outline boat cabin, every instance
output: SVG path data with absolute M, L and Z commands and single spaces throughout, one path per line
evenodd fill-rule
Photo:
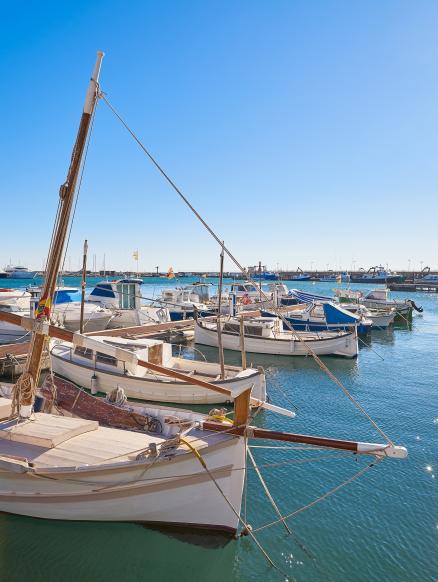
M 162 298 L 163 302 L 166 302 L 180 305 L 181 304 L 186 304 L 188 303 L 192 305 L 201 303 L 199 295 L 189 288 L 179 288 L 175 289 L 166 289 L 162 291 Z
M 126 310 L 135 309 L 140 309 L 141 305 L 141 299 L 140 284 L 129 279 L 122 279 L 114 281 L 103 281 L 97 284 L 88 296 L 87 301 L 100 303 L 105 306 Z
M 244 283 L 235 283 L 231 284 L 230 294 L 239 297 L 248 296 L 252 298 L 259 298 L 260 294 L 260 287 L 252 283 L 246 282 Z
M 166 366 L 172 356 L 172 345 L 159 340 L 151 339 L 131 339 L 112 337 L 101 337 L 92 338 L 102 343 L 102 352 L 94 348 L 79 347 L 79 346 L 70 349 L 70 360 L 80 363 L 97 370 L 105 371 L 123 375 L 133 375 L 140 377 L 148 373 L 148 369 L 139 366 L 134 362 L 126 362 L 111 355 L 105 353 L 105 346 L 109 346 L 119 348 L 130 351 L 136 355 L 138 359 L 162 366 Z
M 275 332 L 280 332 L 281 323 L 279 319 L 275 317 L 255 317 L 251 318 L 245 319 L 244 324 L 244 332 L 245 336 L 255 336 L 263 338 L 272 338 Z M 225 322 L 222 328 L 224 332 L 230 332 L 234 334 L 240 334 L 240 320 L 236 318 L 233 318 Z
M 389 289 L 385 288 L 377 289 L 372 290 L 365 294 L 364 299 L 369 299 L 383 301 L 387 301 L 388 299 Z
M 277 293 L 277 296 L 280 297 L 289 295 L 290 291 L 288 287 L 283 283 L 269 283 L 267 286 L 268 291 L 273 294 Z

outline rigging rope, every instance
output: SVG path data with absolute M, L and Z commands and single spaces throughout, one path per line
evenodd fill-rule
M 282 518 L 254 529 L 254 533 L 269 528 L 295 516 L 300 513 L 312 507 L 321 501 L 326 499 L 342 488 L 351 483 L 382 461 L 384 457 L 376 459 L 368 465 L 340 484 L 331 489 L 316 499 L 291 513 L 282 517 Z
M 194 214 L 220 246 L 223 250 L 250 282 L 255 283 L 249 276 L 246 270 L 231 252 L 224 244 L 222 239 L 217 235 L 197 211 L 186 197 L 170 177 L 155 159 L 134 132 L 109 101 L 104 93 L 100 91 L 99 96 L 129 133 L 153 164 L 165 179 Z M 379 433 L 389 444 L 393 445 L 393 442 L 364 409 L 354 398 L 343 384 L 329 369 L 323 362 L 307 342 L 294 330 L 292 326 L 283 315 L 275 308 L 276 313 L 291 331 L 295 332 L 297 339 L 305 346 L 307 351 L 314 359 L 318 365 L 343 392 L 349 399 L 368 420 Z M 264 292 L 260 289 L 266 301 L 268 298 Z
M 83 159 L 82 164 L 80 176 L 78 185 L 75 192 L 75 201 L 69 230 L 65 247 L 64 257 L 62 263 L 61 272 L 64 272 L 65 263 L 71 236 L 72 229 L 75 217 L 77 206 L 82 184 L 89 148 L 90 143 L 93 130 L 96 112 L 99 99 L 96 99 L 96 106 L 94 107 L 89 130 Z M 98 97 L 100 94 L 98 91 Z
M 250 525 L 241 517 L 240 512 L 236 510 L 234 506 L 225 494 L 212 473 L 207 466 L 205 461 L 199 451 L 188 441 L 181 436 L 180 440 L 194 455 L 200 463 L 225 501 L 239 521 L 243 525 L 245 529 L 244 531 L 249 535 L 261 552 L 271 566 L 283 575 L 287 580 L 291 577 L 284 573 L 281 569 L 272 559 L 255 536 Z

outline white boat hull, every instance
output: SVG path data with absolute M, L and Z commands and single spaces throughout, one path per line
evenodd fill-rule
M 395 302 L 386 301 L 371 299 L 361 299 L 360 303 L 364 305 L 370 309 L 385 309 L 389 310 L 394 308 L 396 311 L 396 313 L 405 317 L 410 317 L 412 314 L 412 306 L 403 302 Z
M 55 373 L 87 389 L 91 389 L 93 375 L 96 379 L 94 386 L 99 391 L 108 394 L 118 387 L 122 387 L 127 397 L 142 400 L 198 405 L 203 404 L 215 404 L 226 403 L 231 399 L 227 396 L 208 390 L 196 385 L 191 385 L 162 376 L 153 374 L 147 374 L 141 377 L 111 371 L 107 369 L 95 369 L 92 362 L 88 363 L 82 358 L 82 364 L 74 354 L 71 361 L 69 347 L 55 346 L 51 352 L 52 368 Z M 240 377 L 223 380 L 209 380 L 215 385 L 226 388 L 238 394 L 244 389 L 252 386 L 252 396 L 266 402 L 266 382 L 264 373 L 261 369 L 256 372 L 248 370 L 241 372 Z M 177 371 L 185 371 L 181 369 Z
M 356 357 L 358 353 L 358 342 L 356 332 L 340 333 L 333 332 L 332 337 L 327 337 L 327 332 L 322 339 L 305 339 L 306 344 L 318 355 L 334 355 L 348 357 Z M 297 356 L 305 356 L 310 354 L 305 345 L 298 339 L 280 339 L 257 337 L 245 335 L 245 350 L 249 352 L 278 355 Z M 195 324 L 195 343 L 217 347 L 217 331 L 214 329 L 209 329 L 197 322 Z M 222 341 L 224 349 L 239 351 L 241 350 L 239 335 L 222 331 Z M 305 333 L 300 337 L 307 338 L 311 336 Z
M 373 314 L 366 316 L 372 321 L 373 329 L 377 328 L 380 329 L 384 329 L 388 327 L 394 320 L 396 313 L 395 311 L 391 313 Z
M 113 318 L 113 314 L 110 309 L 105 309 L 88 304 L 84 305 L 84 332 L 102 331 L 106 329 Z M 55 305 L 52 315 L 52 320 L 66 329 L 74 332 L 79 330 L 80 326 L 80 304 L 74 303 Z
M 187 526 L 191 527 L 223 530 L 234 533 L 238 526 L 238 518 L 228 504 L 231 504 L 239 515 L 244 480 L 245 446 L 243 438 L 233 437 L 200 449 L 200 453 L 229 503 L 224 498 L 195 455 L 187 450 L 169 459 L 135 461 L 135 450 L 129 459 L 111 461 L 110 447 L 113 439 L 128 439 L 127 443 L 132 443 L 133 433 L 101 427 L 90 436 L 80 435 L 66 442 L 69 447 L 71 442 L 83 443 L 81 457 L 85 455 L 94 439 L 101 448 L 106 441 L 109 461 L 98 464 L 66 465 L 63 456 L 64 443 L 58 452 L 54 448 L 50 454 L 58 455 L 59 465 L 46 467 L 32 456 L 32 445 L 17 444 L 16 451 L 31 450 L 27 454 L 35 467 L 19 472 L 21 465 L 16 465 L 17 469 L 7 470 L 8 460 L 2 454 L 11 454 L 11 442 L 0 439 L 0 511 L 16 514 L 48 519 L 79 521 L 124 521 Z M 145 447 L 154 437 L 135 434 L 139 442 L 143 442 Z M 38 446 L 39 451 L 33 454 L 43 458 Z

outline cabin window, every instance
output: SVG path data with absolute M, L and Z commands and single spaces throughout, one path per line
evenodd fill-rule
M 90 349 L 82 347 L 76 347 L 75 350 L 75 354 L 81 357 L 83 357 L 91 360 L 92 358 L 93 360 L 93 351 Z
M 109 355 L 98 352 L 96 354 L 96 362 L 102 363 L 106 365 L 115 366 L 116 368 L 117 364 L 117 359 Z
M 118 283 L 117 286 L 117 291 L 119 298 L 119 309 L 135 309 L 136 305 L 135 304 L 135 291 L 136 285 L 132 283 Z
M 244 327 L 244 333 L 248 335 L 258 336 L 262 336 L 263 330 L 261 327 L 248 325 L 246 324 Z M 230 323 L 232 322 L 227 322 L 224 326 L 224 331 L 226 331 L 238 334 L 240 333 L 240 324 Z

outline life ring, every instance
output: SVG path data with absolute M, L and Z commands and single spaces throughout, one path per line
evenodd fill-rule
M 252 301 L 248 294 L 246 293 L 242 296 L 241 302 L 243 305 L 247 305 L 252 303 Z

